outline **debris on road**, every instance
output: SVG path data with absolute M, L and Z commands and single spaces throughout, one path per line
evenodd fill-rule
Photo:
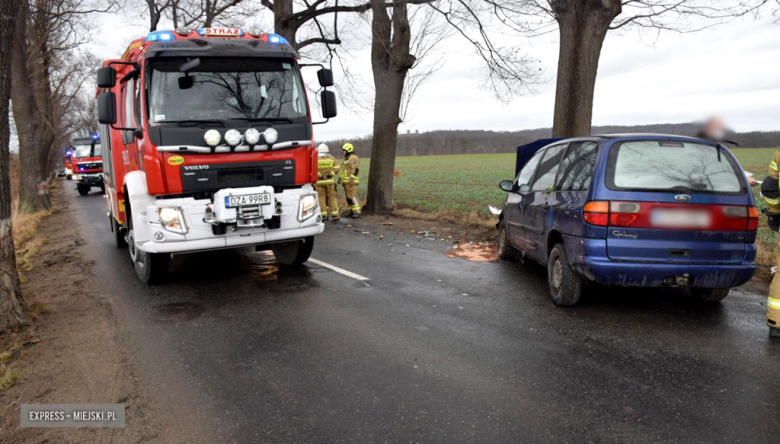
M 457 245 L 446 253 L 447 257 L 465 259 L 470 261 L 479 262 L 487 262 L 498 261 L 498 257 L 496 249 L 493 245 L 480 243 L 470 243 L 461 244 L 459 249 Z

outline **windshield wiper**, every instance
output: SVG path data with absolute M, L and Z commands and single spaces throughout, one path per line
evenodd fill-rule
M 277 117 L 259 117 L 255 118 L 251 117 L 237 117 L 233 118 L 229 118 L 228 120 L 242 120 L 252 122 L 261 122 L 265 121 L 270 122 L 276 122 L 293 123 L 293 120 L 291 118 Z

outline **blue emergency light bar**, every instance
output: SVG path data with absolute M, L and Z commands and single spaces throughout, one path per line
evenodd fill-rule
M 98 134 L 94 134 L 91 136 L 93 140 L 98 140 L 100 136 Z
M 68 150 L 67 152 L 66 150 L 66 155 L 71 155 L 72 153 L 72 151 Z
M 145 42 L 168 41 L 175 40 L 175 34 L 171 31 L 155 31 L 146 36 Z
M 268 34 L 268 38 L 270 43 L 277 44 L 289 44 L 289 42 L 283 37 L 279 35 L 275 34 Z

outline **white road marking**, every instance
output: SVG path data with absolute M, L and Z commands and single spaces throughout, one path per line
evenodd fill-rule
M 370 279 L 360 275 L 341 268 L 313 258 L 309 258 L 307 261 L 313 263 L 341 274 L 359 281 L 366 281 Z

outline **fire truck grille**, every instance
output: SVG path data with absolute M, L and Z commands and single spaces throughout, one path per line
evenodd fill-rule
M 250 187 L 266 185 L 277 187 L 295 186 L 295 164 L 293 160 L 258 162 L 232 164 L 184 165 L 180 167 L 183 189 L 185 193 L 217 191 L 221 189 Z
M 81 171 L 88 170 L 97 169 L 101 169 L 102 167 L 102 162 L 96 162 L 92 163 L 83 163 L 77 164 L 77 170 Z

